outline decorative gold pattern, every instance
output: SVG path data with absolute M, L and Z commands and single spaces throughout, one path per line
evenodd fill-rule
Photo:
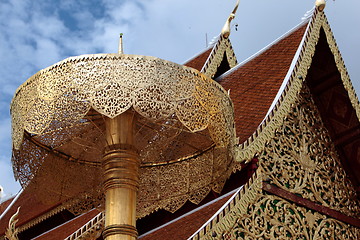
M 113 118 L 129 109 L 137 115 L 137 123 L 135 129 L 135 146 L 139 151 L 141 163 L 140 170 L 140 191 L 138 195 L 138 210 L 137 217 L 143 217 L 160 208 L 175 211 L 188 200 L 198 204 L 212 189 L 219 192 L 231 172 L 234 157 L 235 135 L 233 108 L 230 98 L 219 84 L 193 69 L 152 57 L 112 54 L 99 54 L 70 58 L 41 71 L 26 81 L 17 91 L 12 103 L 13 141 L 13 160 L 15 175 L 25 187 L 31 182 L 28 188 L 45 202 L 52 203 L 68 201 L 65 205 L 77 214 L 94 207 L 102 208 L 103 194 L 101 188 L 101 176 L 100 161 L 105 143 L 104 130 L 104 118 L 108 117 Z M 200 174 L 193 174 L 207 172 L 203 177 L 199 178 Z M 71 200 L 75 196 L 79 199 Z
M 246 211 L 241 213 L 241 217 L 237 221 L 230 231 L 222 235 L 222 239 L 230 240 L 231 239 L 317 239 L 357 239 L 360 235 L 360 229 L 331 218 L 321 214 L 296 205 L 276 196 L 270 195 L 263 195 L 256 203 L 248 205 Z
M 360 103 L 357 97 L 354 89 L 352 85 L 343 60 L 337 46 L 324 12 L 320 12 L 315 10 L 304 36 L 302 45 L 300 45 L 301 50 L 293 69 L 291 69 L 291 75 L 286 87 L 272 111 L 254 133 L 243 143 L 239 146 L 236 160 L 241 161 L 245 160 L 249 161 L 257 154 L 262 151 L 266 142 L 274 136 L 275 130 L 281 126 L 282 121 L 286 116 L 290 110 L 292 105 L 295 101 L 297 95 L 300 91 L 307 74 L 307 71 L 311 65 L 313 56 L 315 52 L 315 48 L 320 36 L 320 29 L 323 28 L 325 32 L 329 46 L 334 56 L 337 67 L 340 73 L 343 84 L 349 96 L 349 98 L 356 112 L 358 119 L 360 119 Z
M 262 195 L 262 179 L 261 170 L 257 169 L 256 173 L 252 177 L 247 184 L 243 186 L 241 190 L 232 199 L 227 205 L 223 206 L 222 210 L 210 219 L 207 224 L 198 230 L 190 239 L 198 240 L 201 239 L 213 239 L 220 238 L 223 232 L 228 231 L 235 223 L 241 214 L 245 212 L 249 205 L 251 205 L 257 201 Z
M 59 206 L 55 208 L 38 217 L 32 219 L 28 222 L 22 225 L 17 228 L 18 233 L 20 233 L 28 229 L 45 220 L 51 217 L 65 209 L 64 206 Z
M 259 163 L 263 168 L 271 183 L 290 192 L 300 195 L 305 198 L 341 212 L 346 215 L 358 218 L 360 217 L 360 204 L 356 196 L 356 191 L 347 177 L 336 152 L 335 147 L 321 119 L 310 92 L 305 83 L 302 91 L 290 112 L 285 119 L 282 127 L 277 130 L 274 137 L 268 142 L 263 152 L 259 157 Z
M 82 226 L 76 231 L 65 239 L 66 240 L 82 240 L 80 239 L 87 240 L 94 239 L 94 240 L 100 237 L 101 236 L 102 228 L 103 230 L 105 220 L 104 219 L 104 214 L 105 213 L 101 212 L 83 226 Z
M 5 233 L 5 237 L 9 240 L 18 240 L 17 233 L 18 235 L 18 229 L 16 228 L 16 224 L 18 221 L 18 217 L 20 208 L 19 206 L 17 210 L 10 219 L 8 225 L 8 227 Z
M 162 208 L 172 212 L 178 210 L 188 200 L 196 204 L 200 203 L 212 188 L 215 192 L 220 192 L 232 170 L 232 164 L 228 163 L 232 154 L 226 149 L 222 149 L 212 148 L 206 152 L 185 161 L 157 167 L 148 167 L 140 168 L 140 188 L 138 198 L 137 213 L 139 217 L 143 217 L 149 213 Z M 220 173 L 222 168 L 223 175 Z
M 359 119 L 360 119 L 360 105 L 347 73 L 324 13 L 316 10 L 308 26 L 297 62 L 287 85 L 275 107 L 259 128 L 244 144 L 240 145 L 237 158 L 241 160 L 251 160 L 256 154 L 259 159 L 259 166 L 257 173 L 264 172 L 265 179 L 257 178 L 254 182 L 266 180 L 289 191 L 355 218 L 359 218 L 359 202 L 356 197 L 354 189 L 346 177 L 335 150 L 307 88 L 303 82 L 311 63 L 319 36 L 320 27 L 324 28 L 330 47 L 341 75 L 343 83 Z M 360 229 L 305 208 L 298 206 L 276 196 L 262 194 L 260 187 L 254 184 L 244 190 L 241 196 L 237 196 L 217 215 L 193 236 L 193 239 L 355 239 L 360 238 Z M 251 199 L 245 196 L 253 196 Z
M 55 121 L 60 125 L 56 128 L 64 128 L 79 121 L 93 108 L 102 115 L 112 118 L 119 115 L 132 107 L 141 115 L 146 118 L 155 121 L 167 118 L 173 114 L 179 113 L 176 117 L 192 132 L 204 129 L 210 124 L 213 128 L 218 127 L 215 122 L 210 122 L 214 117 L 216 113 L 220 112 L 228 106 L 231 101 L 220 85 L 193 69 L 153 57 L 149 57 L 119 54 L 97 54 L 70 58 L 62 61 L 52 66 L 40 71 L 25 82 L 17 91 L 11 105 L 13 133 L 13 144 L 16 149 L 20 149 L 24 129 L 31 134 L 41 134 L 46 133 Z M 210 133 L 220 140 L 222 136 L 215 135 L 222 130 L 216 129 Z M 227 106 L 223 106 L 222 102 L 226 102 Z M 216 110 L 210 113 L 209 110 Z
M 274 195 L 265 194 L 262 190 L 262 182 L 266 175 L 262 175 L 263 170 L 260 166 L 256 171 L 256 175 L 250 181 L 226 206 L 195 234 L 190 238 L 195 240 L 202 239 L 224 239 L 228 240 L 237 239 L 334 239 L 358 239 L 360 236 L 360 229 L 327 216 L 300 206 Z
M 230 68 L 232 68 L 237 65 L 237 60 L 231 44 L 230 39 L 224 37 L 224 36 L 220 35 L 218 40 L 215 44 L 212 51 L 209 56 L 202 69 L 201 72 L 210 77 L 213 78 L 217 71 L 220 65 L 223 60 L 225 54 L 227 60 L 230 66 Z

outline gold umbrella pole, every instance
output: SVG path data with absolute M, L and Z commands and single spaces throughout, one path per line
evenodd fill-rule
M 103 236 L 105 240 L 136 239 L 138 234 L 136 228 L 136 205 L 137 193 L 139 186 L 139 180 L 138 171 L 140 163 L 137 151 L 134 146 L 134 129 L 135 123 L 134 114 L 130 109 L 124 113 L 112 119 L 106 117 L 106 136 L 107 144 L 102 162 L 104 171 L 105 210 L 105 228 L 103 232 Z

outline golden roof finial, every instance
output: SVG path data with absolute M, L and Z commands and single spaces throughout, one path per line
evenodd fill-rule
M 323 11 L 325 7 L 326 3 L 326 1 L 324 0 L 316 0 L 315 3 L 316 8 L 320 11 Z
M 16 228 L 16 224 L 18 221 L 18 217 L 20 208 L 19 206 L 15 214 L 11 217 L 9 221 L 7 231 L 6 229 L 5 235 L 8 240 L 18 240 L 17 233 L 18 235 L 18 229 Z
M 231 21 L 235 18 L 236 11 L 237 11 L 240 0 L 237 0 L 236 4 L 232 12 L 228 18 L 225 24 L 222 29 L 221 34 L 224 38 L 228 38 L 230 34 L 230 25 Z
M 122 36 L 123 38 L 123 33 L 120 33 L 119 43 L 118 48 L 118 52 L 119 54 L 123 54 L 123 43 Z

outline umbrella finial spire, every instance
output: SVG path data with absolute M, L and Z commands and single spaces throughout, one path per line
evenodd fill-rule
M 123 33 L 120 33 L 119 42 L 118 48 L 118 52 L 119 54 L 123 54 L 123 41 L 122 36 L 123 38 Z
M 228 38 L 230 34 L 230 25 L 231 21 L 235 18 L 236 11 L 237 11 L 240 0 L 237 0 L 236 4 L 233 10 L 226 21 L 222 29 L 221 34 L 224 38 Z

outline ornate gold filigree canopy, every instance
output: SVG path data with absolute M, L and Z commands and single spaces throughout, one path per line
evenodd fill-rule
M 113 118 L 127 111 L 131 111 L 136 119 L 135 136 L 135 146 L 139 151 L 141 163 L 140 168 L 140 189 L 138 197 L 138 217 L 142 217 L 159 208 L 175 211 L 188 200 L 199 203 L 212 189 L 219 192 L 230 173 L 234 154 L 233 146 L 236 145 L 232 103 L 228 95 L 219 84 L 194 69 L 156 58 L 150 57 L 120 54 L 97 54 L 69 58 L 39 72 L 30 78 L 17 90 L 11 105 L 14 173 L 24 187 L 28 185 L 44 200 L 52 202 L 68 200 L 81 193 L 83 199 L 91 199 L 91 203 L 101 197 L 101 159 L 105 144 L 105 128 L 104 119 Z

